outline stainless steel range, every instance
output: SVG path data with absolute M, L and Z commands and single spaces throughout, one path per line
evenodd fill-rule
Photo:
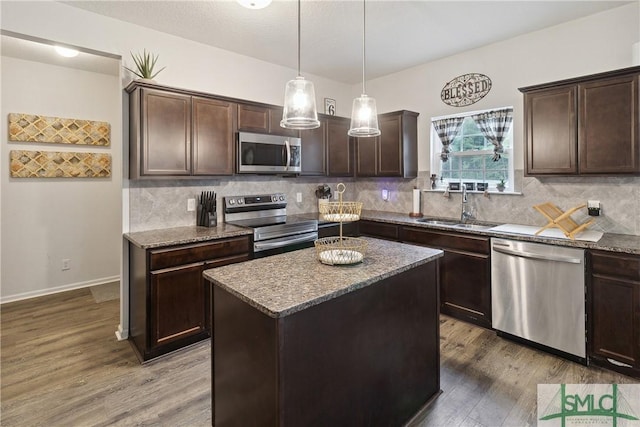
M 223 198 L 224 212 L 224 221 L 233 225 L 252 228 L 254 233 L 254 257 L 261 257 L 312 246 L 314 241 L 318 238 L 318 220 L 287 217 L 286 210 L 287 203 L 285 194 L 281 193 L 269 194 L 246 196 L 229 196 Z

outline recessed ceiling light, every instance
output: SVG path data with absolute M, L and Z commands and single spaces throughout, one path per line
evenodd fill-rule
M 59 46 L 54 46 L 55 51 L 60 55 L 64 57 L 68 57 L 69 58 L 77 56 L 80 52 L 77 50 Z
M 273 0 L 236 0 L 239 4 L 247 8 L 252 9 L 261 9 L 266 7 L 270 5 L 272 1 Z

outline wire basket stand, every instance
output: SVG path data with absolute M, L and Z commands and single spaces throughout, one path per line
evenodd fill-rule
M 325 220 L 339 223 L 339 236 L 321 238 L 315 241 L 316 254 L 321 263 L 332 265 L 346 265 L 355 264 L 363 261 L 367 245 L 366 241 L 359 238 L 343 237 L 343 223 L 355 221 L 359 220 L 362 207 L 362 202 L 347 202 L 343 201 L 343 197 L 346 187 L 343 183 L 338 183 L 336 191 L 339 198 L 337 202 L 331 202 L 321 203 L 319 206 L 320 217 Z

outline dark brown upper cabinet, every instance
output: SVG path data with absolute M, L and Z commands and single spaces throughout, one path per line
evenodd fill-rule
M 521 88 L 524 95 L 525 133 L 525 173 L 530 176 L 559 175 L 609 175 L 640 174 L 640 160 L 639 123 L 640 119 L 639 92 L 640 66 L 600 74 Z
M 326 137 L 327 175 L 334 177 L 353 177 L 355 173 L 355 164 L 354 153 L 355 139 L 351 137 L 347 134 L 350 126 L 350 119 L 333 116 L 328 116 L 327 122 Z
M 363 177 L 394 177 L 413 178 L 417 177 L 417 113 L 404 110 L 378 115 L 378 121 L 381 135 L 373 138 L 356 138 L 356 175 Z
M 300 175 L 309 176 L 322 176 L 326 175 L 326 140 L 327 120 L 320 117 L 320 127 L 314 129 L 302 130 L 300 133 L 302 146 L 301 167 Z
M 321 126 L 316 129 L 301 131 L 302 145 L 302 170 L 301 175 L 318 176 L 354 177 L 354 167 L 353 138 L 349 137 L 347 133 L 349 129 L 350 120 L 346 118 L 319 114 Z
M 125 89 L 129 92 L 130 112 L 130 179 L 140 179 L 158 177 L 180 177 L 232 175 L 234 162 L 234 140 L 236 113 L 236 103 L 222 99 L 212 99 L 193 95 L 187 91 L 175 90 L 134 82 Z
M 192 97 L 193 147 L 193 167 L 192 171 L 193 175 L 232 175 L 234 171 L 234 138 L 235 128 L 234 124 L 235 112 L 235 103 L 198 97 Z
M 238 109 L 238 130 L 252 132 L 279 135 L 295 137 L 299 137 L 299 131 L 294 129 L 289 129 L 279 126 L 282 119 L 283 109 L 280 107 L 249 103 L 239 103 L 237 107 Z

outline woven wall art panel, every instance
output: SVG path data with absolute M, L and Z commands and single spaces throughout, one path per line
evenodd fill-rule
M 10 171 L 11 177 L 22 178 L 102 178 L 111 176 L 111 155 L 103 153 L 54 152 L 40 151 L 10 150 Z
M 84 120 L 67 118 L 62 118 L 16 113 L 9 113 L 9 141 L 28 142 L 73 144 L 83 145 L 110 146 L 110 124 L 106 122 Z

